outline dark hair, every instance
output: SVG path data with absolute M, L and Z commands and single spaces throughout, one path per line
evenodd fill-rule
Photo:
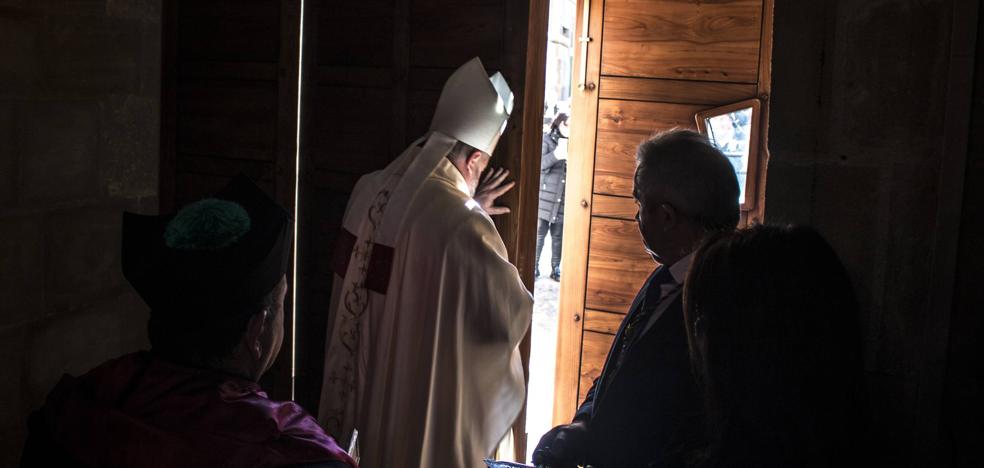
M 657 134 L 639 146 L 636 153 L 637 165 L 634 180 L 634 194 L 642 200 L 655 202 L 651 191 L 656 187 L 665 188 L 672 204 L 685 215 L 691 218 L 707 231 L 731 230 L 737 226 L 740 215 L 738 182 L 733 167 L 726 157 L 701 134 L 688 130 L 672 129 Z
M 149 339 L 154 352 L 175 361 L 187 364 L 207 365 L 228 356 L 243 337 L 249 322 L 252 317 L 263 310 L 270 310 L 275 305 L 277 286 L 258 300 L 248 303 L 235 304 L 234 299 L 219 304 L 216 300 L 184 301 L 184 306 L 159 310 L 152 310 L 148 324 Z
M 563 112 L 559 112 L 555 117 L 550 125 L 550 129 L 551 133 L 555 132 L 559 132 L 559 127 L 563 124 L 568 121 L 568 115 Z
M 750 229 L 712 235 L 696 252 L 684 289 L 685 320 L 695 376 L 704 394 L 710 443 L 704 465 L 717 467 L 846 466 L 858 464 L 858 428 L 861 410 L 861 388 L 862 362 L 857 302 L 848 275 L 832 248 L 815 230 L 807 227 L 756 226 Z

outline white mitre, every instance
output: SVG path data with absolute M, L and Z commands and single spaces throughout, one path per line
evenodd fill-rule
M 505 80 L 499 72 L 489 77 L 479 58 L 475 57 L 460 67 L 452 74 L 444 85 L 430 129 L 433 132 L 439 132 L 491 155 L 504 131 L 509 116 L 513 108 L 514 96 Z

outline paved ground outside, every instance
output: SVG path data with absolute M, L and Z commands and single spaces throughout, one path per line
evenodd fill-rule
M 549 236 L 545 241 L 539 264 L 541 275 L 535 282 L 534 295 L 534 309 L 532 321 L 532 344 L 531 348 L 529 392 L 526 429 L 528 436 L 527 454 L 531 455 L 540 437 L 552 427 L 552 421 L 558 313 L 559 283 L 549 278 L 550 270 L 551 242 Z

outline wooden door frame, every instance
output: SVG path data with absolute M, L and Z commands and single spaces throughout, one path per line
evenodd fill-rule
M 594 169 L 600 80 L 602 23 L 604 0 L 578 0 L 576 8 L 578 15 L 575 26 L 576 37 L 581 38 L 586 24 L 590 42 L 576 41 L 573 72 L 575 89 L 572 95 L 572 101 L 567 180 L 565 200 L 565 228 L 562 249 L 567 252 L 585 253 L 582 255 L 567 255 L 561 257 L 561 268 L 564 273 L 561 278 L 558 319 L 557 360 L 555 382 L 575 382 L 579 380 L 581 341 L 584 322 L 583 317 L 587 280 L 587 255 L 589 244 Z M 554 425 L 569 423 L 575 411 L 578 397 L 577 387 L 555 385 L 553 416 Z M 580 79 L 581 67 L 585 67 L 585 83 L 577 83 Z M 589 11 L 588 17 L 583 16 L 586 1 Z
M 533 292 L 534 284 L 536 229 L 538 217 L 540 166 L 541 161 L 543 109 L 547 42 L 548 38 L 549 0 L 529 0 L 525 56 L 525 75 L 524 79 L 521 150 L 517 168 L 518 216 L 519 227 L 513 260 L 527 289 Z M 527 459 L 526 408 L 527 398 L 512 428 L 514 457 L 516 461 L 523 462 Z M 529 367 L 531 351 L 532 324 L 520 345 L 525 377 L 526 394 L 529 394 Z

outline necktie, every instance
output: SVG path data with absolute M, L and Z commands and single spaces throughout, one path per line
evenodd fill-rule
M 661 301 L 662 295 L 662 286 L 675 281 L 670 273 L 670 269 L 664 266 L 657 271 L 647 287 L 646 294 L 635 313 L 630 316 L 621 337 L 618 359 L 616 361 L 616 366 L 619 368 L 627 355 L 627 351 L 638 337 L 638 335 L 648 322 L 653 313 Z

